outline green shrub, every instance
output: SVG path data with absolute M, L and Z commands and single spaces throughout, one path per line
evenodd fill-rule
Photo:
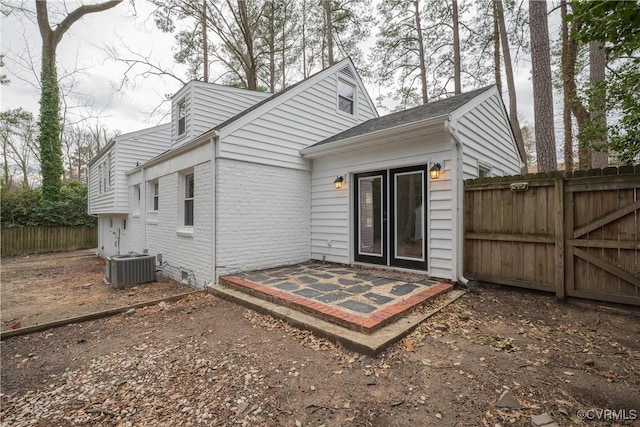
M 96 218 L 88 215 L 87 210 L 87 189 L 84 183 L 76 181 L 72 181 L 63 184 L 60 190 L 59 196 L 56 201 L 43 200 L 41 189 L 22 189 L 11 192 L 3 191 L 1 195 L 1 219 L 3 227 L 38 226 L 95 226 L 97 222 Z

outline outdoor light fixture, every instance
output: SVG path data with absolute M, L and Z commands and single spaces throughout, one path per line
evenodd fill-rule
M 432 180 L 433 179 L 439 179 L 439 178 L 441 174 L 441 167 L 440 163 L 435 163 L 429 170 L 429 174 Z
M 333 182 L 335 189 L 342 189 L 344 184 L 344 177 L 342 176 L 338 176 Z

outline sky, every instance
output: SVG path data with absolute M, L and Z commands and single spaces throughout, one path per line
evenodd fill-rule
M 165 122 L 168 118 L 157 109 L 166 95 L 171 95 L 179 90 L 182 84 L 175 79 L 152 76 L 141 76 L 135 77 L 136 73 L 129 73 L 126 84 L 122 85 L 127 66 L 109 58 L 106 49 L 114 46 L 123 55 L 128 55 L 127 49 L 148 56 L 165 67 L 174 68 L 178 74 L 184 75 L 184 69 L 175 66 L 172 61 L 173 35 L 164 33 L 157 29 L 150 15 L 154 8 L 148 1 L 135 0 L 135 8 L 128 0 L 110 10 L 86 16 L 74 24 L 63 38 L 58 48 L 57 64 L 59 76 L 70 75 L 63 80 L 73 95 L 66 97 L 75 117 L 99 117 L 99 122 L 111 130 L 117 130 L 123 133 L 134 131 Z M 4 56 L 5 66 L 0 72 L 7 75 L 11 83 L 0 88 L 0 109 L 4 110 L 21 107 L 37 115 L 38 111 L 39 92 L 36 81 L 39 73 L 40 37 L 34 15 L 29 19 L 15 13 L 6 17 L 1 14 L 1 52 Z M 532 91 L 528 68 L 529 63 L 520 65 L 516 71 L 516 85 L 520 124 L 533 123 Z M 367 89 L 374 99 L 378 89 L 368 82 Z M 49 21 L 60 22 L 53 14 Z M 69 2 L 71 8 L 79 4 Z M 379 109 L 381 115 L 389 112 Z M 505 104 L 509 100 L 504 93 Z M 54 5 L 62 2 L 50 2 Z

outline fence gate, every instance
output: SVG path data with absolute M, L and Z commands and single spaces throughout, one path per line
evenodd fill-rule
M 471 180 L 465 183 L 465 233 L 464 264 L 467 277 L 484 281 L 554 292 L 560 300 L 566 296 L 629 304 L 640 305 L 640 168 L 637 166 L 575 172 L 569 177 L 558 173 Z

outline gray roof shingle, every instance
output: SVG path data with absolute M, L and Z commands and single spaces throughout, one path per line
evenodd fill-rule
M 432 102 L 408 109 L 369 120 L 328 138 L 311 146 L 313 147 L 332 142 L 346 139 L 375 132 L 394 127 L 451 113 L 465 104 L 480 94 L 494 86 L 491 85 L 448 98 Z

